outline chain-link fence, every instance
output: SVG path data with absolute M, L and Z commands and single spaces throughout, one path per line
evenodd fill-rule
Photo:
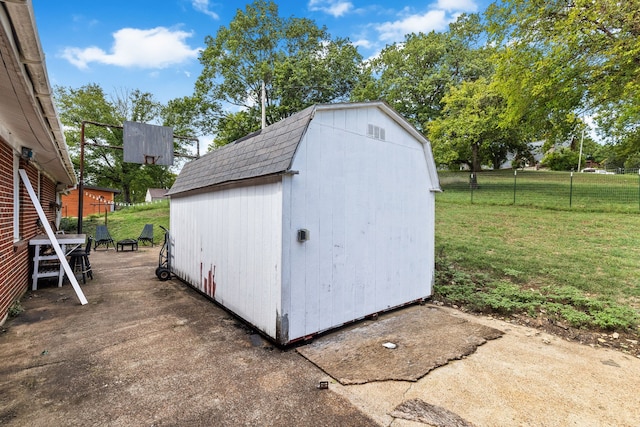
M 640 211 L 640 175 L 637 170 L 632 171 L 626 170 L 624 174 L 614 173 L 558 172 L 527 170 L 502 170 L 498 171 L 484 171 L 480 173 L 439 171 L 439 178 L 443 193 L 437 197 L 444 200 L 503 205 L 523 205 L 559 209 L 578 209 L 600 211 Z

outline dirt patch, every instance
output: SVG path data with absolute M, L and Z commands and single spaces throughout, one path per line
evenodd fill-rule
M 463 312 L 475 315 L 489 315 L 496 319 L 511 323 L 533 328 L 552 334 L 566 340 L 589 346 L 593 348 L 610 348 L 636 357 L 640 357 L 640 336 L 636 333 L 623 330 L 617 331 L 608 331 L 574 328 L 559 320 L 541 313 L 536 317 L 532 317 L 525 314 L 514 314 L 509 316 L 493 313 L 475 313 L 463 306 L 448 304 L 438 301 L 432 301 L 431 303 L 437 306 L 447 306 Z
M 499 330 L 454 317 L 433 306 L 413 306 L 391 313 L 387 313 L 374 321 L 370 321 L 318 338 L 312 343 L 297 349 L 299 353 L 326 372 L 342 384 L 361 384 L 373 381 L 399 380 L 408 381 L 416 381 L 432 370 L 453 360 L 460 359 L 474 352 L 478 346 L 489 340 L 500 337 L 503 333 Z

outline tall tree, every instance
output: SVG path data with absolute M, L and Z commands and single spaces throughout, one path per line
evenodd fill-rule
M 263 84 L 265 89 L 266 121 L 270 125 L 312 104 L 347 100 L 361 73 L 360 63 L 362 59 L 357 50 L 347 39 L 338 38 L 332 39 L 324 26 L 320 28 L 311 20 L 304 18 L 283 18 L 278 15 L 278 6 L 272 1 L 256 0 L 243 10 L 239 9 L 228 27 L 220 27 L 215 37 L 205 37 L 206 47 L 199 57 L 204 68 L 196 83 L 195 98 L 199 105 L 199 110 L 207 120 L 199 123 L 204 134 L 218 133 L 216 144 L 221 145 L 259 128 Z
M 484 77 L 475 81 L 463 83 L 457 87 L 452 87 L 450 91 L 443 99 L 443 114 L 429 123 L 429 135 L 433 144 L 434 156 L 439 164 L 454 165 L 466 165 L 474 172 L 480 171 L 483 164 L 491 165 L 496 170 L 506 159 L 509 152 L 524 156 L 528 150 L 519 126 L 504 127 L 502 120 L 506 107 L 506 102 Z
M 407 35 L 403 43 L 398 43 L 388 46 L 375 58 L 370 61 L 367 66 L 370 78 L 366 80 L 354 91 L 354 100 L 370 100 L 383 99 L 398 111 L 420 130 L 425 131 L 429 122 L 442 114 L 443 107 L 442 100 L 449 90 L 465 81 L 473 81 L 483 76 L 490 76 L 492 72 L 492 65 L 489 60 L 490 50 L 482 44 L 481 36 L 482 32 L 479 15 L 461 15 L 457 21 L 450 25 L 449 31 L 440 33 L 433 32 Z
M 123 147 L 123 131 L 115 126 L 122 126 L 124 121 L 133 121 L 147 123 L 159 120 L 162 107 L 151 94 L 137 90 L 119 92 L 109 100 L 98 84 L 89 84 L 77 89 L 66 87 L 55 87 L 55 97 L 61 121 L 65 127 L 65 137 L 72 151 L 72 158 L 78 170 L 80 166 L 80 131 L 82 121 L 90 121 L 113 126 L 109 127 L 87 124 L 85 128 L 85 142 L 84 181 L 89 184 L 120 189 L 122 200 L 127 203 L 142 201 L 148 187 L 170 187 L 175 179 L 175 175 L 167 167 L 156 165 L 143 165 L 123 162 L 123 150 L 108 147 Z
M 534 0 L 504 0 L 490 6 L 487 11 L 491 41 L 501 48 L 498 59 L 497 80 L 502 82 L 501 91 L 509 102 L 510 120 L 528 119 L 532 125 L 544 130 L 547 137 L 566 138 L 582 115 L 595 115 L 603 129 L 613 136 L 634 133 L 640 125 L 640 86 L 637 79 L 640 74 L 640 0 L 619 1 L 615 0 Z

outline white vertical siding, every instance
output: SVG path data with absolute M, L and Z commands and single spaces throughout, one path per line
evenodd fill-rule
M 171 199 L 170 231 L 174 242 L 172 269 L 176 275 L 212 297 L 229 309 L 254 325 L 271 337 L 276 338 L 276 328 L 277 314 L 281 313 L 282 192 L 282 182 L 267 184 L 246 186 L 181 197 L 175 197 Z
M 422 144 L 376 108 L 317 111 L 297 152 L 292 168 L 300 173 L 290 178 L 290 191 L 285 192 L 284 206 L 291 211 L 286 215 L 284 240 L 285 257 L 288 257 L 283 299 L 289 316 L 289 336 L 291 340 L 331 328 L 367 315 L 431 295 L 434 261 L 434 198 Z M 366 136 L 368 123 L 385 128 L 385 141 L 377 140 Z M 310 240 L 302 243 L 296 241 L 296 231 L 300 228 L 310 229 Z

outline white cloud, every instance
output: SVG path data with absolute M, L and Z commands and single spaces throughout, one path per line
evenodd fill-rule
M 192 5 L 194 9 L 207 15 L 211 17 L 216 20 L 220 19 L 219 18 L 219 15 L 213 11 L 209 10 L 209 0 L 192 0 Z
M 369 49 L 373 47 L 373 43 L 369 40 L 365 39 L 360 39 L 353 42 L 351 43 L 355 46 L 358 47 L 362 47 L 366 49 Z
M 124 28 L 113 33 L 114 43 L 109 54 L 99 47 L 93 46 L 86 48 L 68 47 L 63 50 L 62 57 L 80 69 L 87 69 L 92 62 L 125 67 L 135 67 L 153 69 L 159 69 L 184 62 L 197 57 L 199 52 L 198 48 L 192 49 L 185 43 L 185 39 L 192 36 L 192 33 L 173 30 L 163 27 L 158 27 L 146 30 L 130 28 Z
M 379 37 L 381 41 L 390 42 L 402 40 L 406 34 L 423 32 L 427 33 L 433 30 L 438 31 L 445 30 L 449 22 L 444 10 L 432 10 L 422 14 L 417 14 L 408 16 L 400 20 L 391 22 L 387 22 L 377 25 L 376 29 L 379 33 Z
M 336 0 L 309 0 L 308 6 L 309 10 L 314 11 L 320 11 L 331 15 L 337 18 L 346 14 L 353 10 L 354 5 L 350 1 Z
M 474 0 L 438 0 L 435 8 L 444 10 L 450 12 L 454 11 L 457 12 L 476 12 L 478 9 L 478 7 Z

